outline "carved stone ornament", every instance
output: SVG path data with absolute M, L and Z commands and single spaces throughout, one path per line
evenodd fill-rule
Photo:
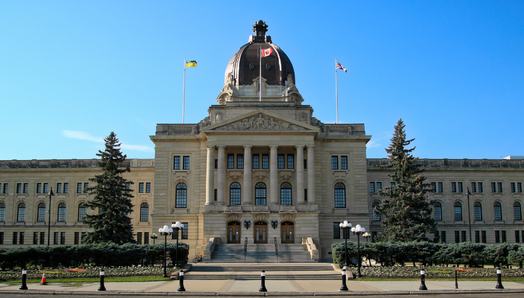
M 231 213 L 227 214 L 226 218 L 226 222 L 235 221 L 240 221 L 241 215 L 237 213 Z
M 252 214 L 254 215 L 254 221 L 265 221 L 267 222 L 269 218 L 269 214 L 265 213 L 256 213 Z
M 281 216 L 281 221 L 288 221 L 295 222 L 296 216 L 296 214 L 292 213 L 282 213 Z
M 288 122 L 283 122 L 282 120 L 269 116 L 265 116 L 260 112 L 257 117 L 251 117 L 240 120 L 222 127 L 218 128 L 217 131 L 278 131 L 302 131 L 306 130 L 305 128 Z

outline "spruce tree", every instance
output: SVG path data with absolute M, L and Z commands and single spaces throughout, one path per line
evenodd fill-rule
M 433 201 L 427 201 L 426 194 L 430 189 L 430 185 L 426 183 L 426 177 L 422 174 L 423 170 L 418 167 L 416 163 L 418 159 L 411 154 L 416 148 L 407 148 L 414 139 L 407 139 L 402 119 L 400 119 L 395 127 L 395 131 L 391 140 L 391 144 L 386 150 L 390 164 L 380 167 L 393 170 L 393 174 L 388 175 L 395 184 L 391 186 L 379 191 L 379 195 L 387 197 L 387 199 L 383 200 L 374 211 L 378 215 L 383 216 L 382 226 L 383 231 L 379 239 L 382 241 L 398 241 L 402 242 L 413 241 L 422 241 L 426 240 L 426 233 L 437 233 L 436 223 L 431 216 Z
M 99 212 L 96 214 L 88 214 L 82 221 L 94 230 L 85 234 L 82 240 L 86 243 L 96 243 L 111 242 L 119 244 L 134 242 L 131 220 L 128 215 L 133 211 L 133 205 L 131 201 L 132 195 L 126 185 L 126 183 L 133 183 L 123 178 L 122 174 L 130 171 L 130 167 L 122 168 L 123 163 L 126 159 L 126 155 L 123 155 L 120 149 L 121 144 L 117 138 L 115 133 L 111 132 L 109 136 L 105 139 L 105 150 L 95 154 L 101 158 L 97 165 L 104 171 L 101 175 L 96 175 L 88 180 L 97 184 L 87 189 L 90 195 L 94 195 L 93 199 L 86 203 L 86 207 Z

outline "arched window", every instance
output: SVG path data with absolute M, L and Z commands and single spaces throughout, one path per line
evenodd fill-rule
M 482 206 L 480 202 L 475 202 L 474 205 L 474 220 L 477 221 L 482 221 L 483 219 L 482 210 Z
M 175 207 L 178 208 L 187 208 L 187 187 L 185 183 L 178 183 L 176 187 Z
M 292 191 L 291 184 L 287 182 L 285 182 L 281 184 L 280 193 L 280 204 L 283 205 L 292 205 Z
M 84 203 L 80 203 L 78 206 L 78 222 L 82 222 L 86 215 L 86 208 Z
M 58 206 L 57 221 L 60 222 L 65 222 L 66 220 L 66 204 L 62 202 Z
M 502 219 L 502 210 L 501 203 L 499 202 L 495 202 L 494 205 L 494 220 L 497 221 L 501 221 Z
M 442 204 L 440 202 L 436 202 L 433 207 L 434 207 L 434 220 L 437 221 L 442 221 Z
M 17 214 L 17 221 L 20 222 L 24 222 L 25 220 L 25 205 L 24 203 L 20 203 L 19 205 L 18 203 Z
M 267 203 L 267 196 L 266 187 L 265 183 L 261 182 L 258 182 L 255 186 L 255 205 L 266 205 Z
M 143 222 L 147 222 L 148 220 L 149 208 L 148 203 L 145 202 L 140 205 L 140 221 Z
M 379 205 L 379 202 L 374 202 L 372 205 L 372 221 L 379 221 L 381 220 L 381 216 L 377 214 L 376 215 L 376 211 Z
M 241 205 L 241 185 L 237 182 L 233 182 L 230 186 L 230 205 L 232 206 L 237 205 Z
M 4 203 L 0 203 L 0 222 L 5 222 L 5 205 Z
M 520 202 L 515 202 L 513 206 L 514 212 L 514 220 L 522 220 L 522 215 L 521 206 Z
M 42 202 L 38 204 L 37 213 L 37 221 L 39 222 L 43 222 L 45 221 L 46 209 L 45 203 Z
M 339 182 L 335 184 L 334 191 L 334 198 L 335 208 L 346 208 L 346 189 L 344 184 L 340 182 Z
M 462 221 L 462 204 L 460 202 L 456 202 L 454 205 L 454 220 L 457 221 Z

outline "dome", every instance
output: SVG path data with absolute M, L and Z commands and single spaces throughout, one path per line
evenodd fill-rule
M 250 36 L 249 42 L 240 48 L 230 60 L 226 69 L 225 76 L 225 83 L 232 79 L 236 86 L 243 86 L 252 85 L 254 80 L 259 77 L 260 71 L 260 66 L 259 49 L 266 50 L 270 49 L 271 53 L 270 55 L 262 58 L 262 77 L 268 85 L 276 86 L 277 85 L 284 86 L 289 74 L 291 74 L 294 82 L 296 85 L 294 70 L 291 62 L 287 55 L 276 45 L 272 43 L 270 35 L 266 35 L 267 27 L 264 21 L 258 20 L 253 27 L 254 35 Z

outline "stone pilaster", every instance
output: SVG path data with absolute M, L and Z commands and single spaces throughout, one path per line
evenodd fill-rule
M 300 205 L 304 204 L 304 165 L 303 167 L 304 156 L 303 152 L 304 146 L 296 146 L 297 157 L 296 164 L 296 170 L 297 200 L 297 204 Z
M 278 145 L 270 145 L 270 186 L 269 184 L 270 192 L 270 204 L 273 205 L 279 205 L 279 198 L 278 193 L 279 188 L 278 183 L 278 156 L 277 151 Z
M 225 157 L 225 150 L 226 146 L 222 145 L 221 145 L 219 146 L 218 147 L 218 159 L 217 184 L 217 204 L 220 205 L 224 205 L 225 203 L 224 199 L 225 189 L 226 176 Z
M 245 205 L 251 205 L 252 203 L 251 195 L 252 191 L 252 162 L 251 145 L 244 145 L 244 176 L 242 200 L 242 204 Z
M 214 154 L 214 146 L 207 146 L 207 157 L 206 178 L 206 200 L 205 205 L 209 205 L 213 204 L 214 196 L 214 159 L 215 161 Z
M 308 204 L 314 204 L 315 202 L 315 170 L 314 149 L 315 145 L 311 145 L 307 146 L 307 152 L 308 160 L 307 158 L 308 176 Z

